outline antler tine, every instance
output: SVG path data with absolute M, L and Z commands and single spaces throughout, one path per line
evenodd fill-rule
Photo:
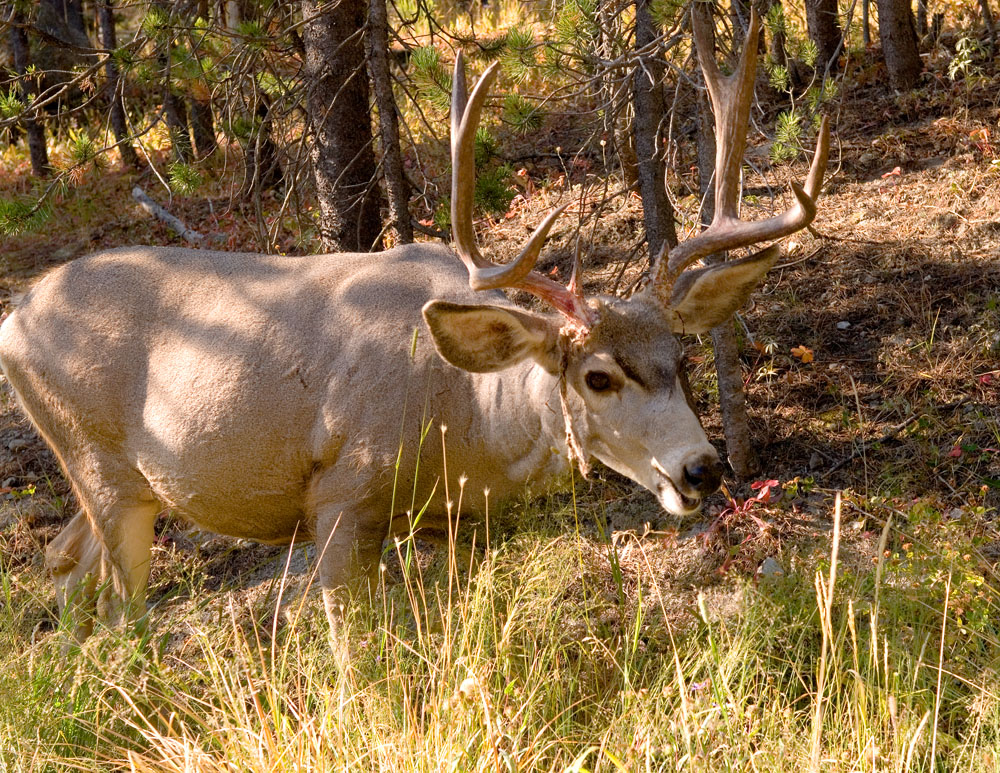
M 817 139 L 817 143 L 810 169 L 804 189 L 807 196 L 815 203 L 819 196 L 827 165 L 829 146 L 829 121 L 828 116 L 823 116 Z
M 459 51 L 456 56 L 452 93 L 451 120 L 452 185 L 451 196 L 451 216 L 453 240 L 459 256 L 467 266 L 471 277 L 475 277 L 478 270 L 491 265 L 481 256 L 476 243 L 472 216 L 475 184 L 475 134 L 484 101 L 497 72 L 498 62 L 493 63 L 482 75 L 472 91 L 471 99 L 467 95 L 463 53 Z
M 588 327 L 594 322 L 593 313 L 578 292 L 569 290 L 556 282 L 533 271 L 544 242 L 556 220 L 569 205 L 560 206 L 548 214 L 530 236 L 516 259 L 506 264 L 494 264 L 482 256 L 476 244 L 472 215 L 475 184 L 475 136 L 486 95 L 496 75 L 498 63 L 490 64 L 467 98 L 463 56 L 459 50 L 456 58 L 453 82 L 451 127 L 452 171 L 452 194 L 451 207 L 453 240 L 459 256 L 468 269 L 470 287 L 474 290 L 498 289 L 504 287 L 522 289 L 537 296 L 583 327 Z
M 667 252 L 665 246 L 656 258 L 652 274 L 652 288 L 664 305 L 669 306 L 673 283 L 683 270 L 698 260 L 712 254 L 786 236 L 807 226 L 815 217 L 816 205 L 825 172 L 829 145 L 828 120 L 823 119 L 814 156 L 804 189 L 796 183 L 790 184 L 797 201 L 785 213 L 760 221 L 744 222 L 739 220 L 740 181 L 756 68 L 756 54 L 760 25 L 756 12 L 752 10 L 749 29 L 736 71 L 728 77 L 722 75 L 714 59 L 711 22 L 704 20 L 696 2 L 691 15 L 696 48 L 715 116 L 716 140 L 715 211 L 711 225 L 704 231 Z

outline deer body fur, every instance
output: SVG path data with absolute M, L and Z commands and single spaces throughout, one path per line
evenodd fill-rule
M 423 445 L 419 480 L 412 479 L 421 422 L 431 419 L 448 426 L 447 445 L 455 476 L 464 472 L 478 491 L 488 487 L 495 502 L 522 488 L 526 480 L 545 478 L 568 468 L 556 378 L 528 359 L 501 374 L 461 372 L 442 361 L 421 329 L 411 358 L 413 330 L 423 327 L 420 309 L 431 298 L 477 303 L 461 264 L 445 247 L 408 245 L 380 254 L 285 257 L 163 248 L 125 248 L 70 262 L 45 276 L 0 328 L 0 361 L 27 414 L 58 455 L 107 549 L 128 552 L 125 569 L 147 573 L 152 521 L 164 506 L 216 533 L 275 543 L 316 537 L 322 519 L 341 521 L 326 573 L 340 574 L 353 547 L 370 557 L 387 534 L 398 450 L 405 449 L 395 487 L 398 502 L 424 502 L 434 488 L 443 500 L 441 445 L 436 437 Z M 495 303 L 512 306 L 499 291 L 493 293 Z M 95 553 L 82 544 L 73 553 Z

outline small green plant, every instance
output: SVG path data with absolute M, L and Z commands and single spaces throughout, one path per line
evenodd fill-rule
M 977 38 L 966 35 L 962 35 L 956 43 L 954 55 L 948 65 L 948 74 L 950 79 L 954 81 L 961 77 L 968 78 L 980 75 L 982 70 L 974 64 L 975 60 L 982 57 L 984 53 L 983 47 Z
M 441 112 L 447 112 L 450 106 L 451 90 L 451 77 L 441 60 L 439 51 L 432 46 L 423 46 L 413 50 L 410 59 L 411 69 L 414 82 L 421 97 L 432 105 L 436 109 Z
M 171 23 L 169 11 L 158 5 L 154 4 L 150 4 L 146 9 L 142 21 L 142 31 L 151 38 L 157 38 L 167 33 L 170 29 Z
M 531 29 L 526 27 L 514 27 L 507 32 L 503 52 L 501 59 L 505 73 L 514 81 L 519 83 L 525 80 L 537 63 L 537 46 Z
M 493 159 L 497 156 L 499 147 L 495 137 L 484 125 L 477 128 L 475 137 L 474 154 L 474 162 L 477 170 L 485 166 Z
M 797 154 L 803 131 L 801 114 L 794 109 L 780 113 L 776 123 L 775 138 L 770 151 L 770 158 L 776 163 L 788 161 L 794 158 Z
M 37 230 L 51 217 L 51 209 L 47 202 L 41 202 L 29 197 L 19 197 L 17 198 L 0 198 L 0 234 L 12 236 Z
M 69 134 L 69 138 L 68 147 L 71 159 L 74 165 L 82 166 L 92 162 L 96 162 L 100 160 L 97 145 L 92 137 L 88 134 L 82 131 L 70 129 Z
M 596 0 L 567 0 L 560 8 L 554 26 L 557 48 L 574 56 L 585 58 L 587 54 L 593 50 L 600 36 L 600 29 L 597 18 Z
M 135 51 L 128 47 L 119 47 L 112 52 L 111 57 L 121 74 L 127 74 L 136 66 L 137 58 Z
M 512 168 L 505 163 L 478 173 L 475 190 L 475 201 L 477 208 L 493 215 L 501 215 L 508 210 L 516 192 L 509 181 L 513 172 Z
M 832 78 L 828 78 L 823 81 L 822 86 L 811 86 L 806 93 L 806 102 L 809 110 L 813 115 L 813 121 L 818 127 L 819 113 L 820 108 L 825 104 L 836 98 L 839 93 L 839 83 Z
M 231 120 L 227 121 L 223 124 L 223 130 L 229 139 L 234 139 L 242 141 L 248 140 L 254 136 L 258 128 L 260 123 L 259 119 L 245 115 L 236 115 Z
M 23 104 L 15 88 L 11 87 L 6 93 L 0 92 L 0 118 L 5 119 L 10 119 L 19 115 L 23 109 Z
M 505 96 L 503 106 L 503 120 L 512 126 L 517 132 L 524 134 L 541 128 L 544 120 L 544 115 L 541 110 L 533 105 L 520 95 L 512 93 Z
M 203 183 L 203 177 L 195 168 L 190 165 L 180 162 L 174 162 L 169 168 L 169 181 L 171 189 L 176 193 L 184 195 L 189 195 L 195 192 Z
M 686 4 L 681 0 L 653 0 L 650 7 L 650 13 L 655 24 L 661 28 L 668 29 L 672 27 L 676 22 L 679 14 L 686 8 Z
M 251 48 L 259 50 L 263 50 L 267 48 L 270 39 L 264 26 L 257 20 L 243 20 L 237 26 L 236 33 L 244 39 L 243 41 L 245 45 Z
M 474 199 L 475 207 L 479 210 L 493 216 L 501 215 L 507 211 L 517 191 L 509 182 L 514 170 L 507 164 L 492 165 L 499 151 L 498 142 L 493 134 L 485 127 L 480 126 L 477 130 L 475 138 L 475 153 L 476 181 Z
M 789 71 L 787 67 L 781 64 L 776 63 L 768 57 L 764 64 L 770 86 L 777 91 L 785 91 L 789 90 L 791 84 Z

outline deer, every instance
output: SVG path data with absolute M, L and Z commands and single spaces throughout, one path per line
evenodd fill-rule
M 57 458 L 81 508 L 45 549 L 60 610 L 74 621 L 77 640 L 92 633 L 95 617 L 117 624 L 143 618 L 156 516 L 166 509 L 209 532 L 274 544 L 313 540 L 324 607 L 335 632 L 352 597 L 373 587 L 384 541 L 405 517 L 403 501 L 427 502 L 425 524 L 448 524 L 445 449 L 419 440 L 426 419 L 447 430 L 448 472 L 490 492 L 490 502 L 499 502 L 596 459 L 651 491 L 667 513 L 692 515 L 720 485 L 723 466 L 692 405 L 678 335 L 703 333 L 729 319 L 779 258 L 776 244 L 741 259 L 694 266 L 708 256 L 782 238 L 812 223 L 826 165 L 830 133 L 824 121 L 804 187 L 792 182 L 795 200 L 788 210 L 761 221 L 739 220 L 740 178 L 755 75 L 759 22 L 755 14 L 734 74 L 724 77 L 715 62 L 709 24 L 694 15 L 694 38 L 715 116 L 717 144 L 714 220 L 704 231 L 653 258 L 647 284 L 628 298 L 582 295 L 576 273 L 567 287 L 534 269 L 545 239 L 565 205 L 551 210 L 510 263 L 491 262 L 478 249 L 473 218 L 474 135 L 497 68 L 492 64 L 468 93 L 462 54 L 456 55 L 451 114 L 452 183 L 451 208 L 454 250 L 437 243 L 404 244 L 379 253 L 286 256 L 161 247 L 127 247 L 100 252 L 57 267 L 39 280 L 0 328 L 0 364 L 21 408 Z M 526 290 L 553 310 L 537 311 L 517 306 L 503 291 Z

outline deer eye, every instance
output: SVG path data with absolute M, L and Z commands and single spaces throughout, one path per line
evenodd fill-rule
M 593 392 L 604 392 L 610 389 L 612 385 L 612 380 L 608 373 L 601 371 L 589 371 L 585 377 L 585 383 Z

